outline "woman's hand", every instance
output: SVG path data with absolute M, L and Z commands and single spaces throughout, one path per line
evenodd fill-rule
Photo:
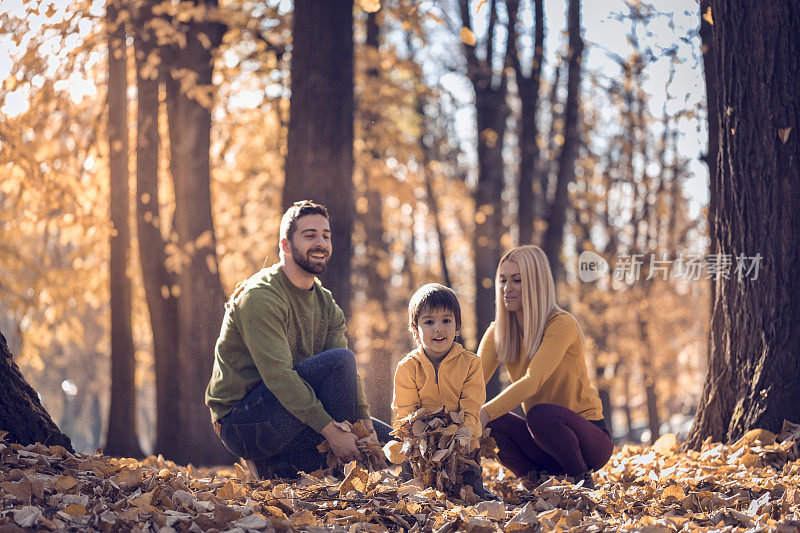
M 489 415 L 486 409 L 482 407 L 479 413 L 479 420 L 481 424 L 481 428 L 484 429 L 488 423 L 489 423 L 490 419 Z

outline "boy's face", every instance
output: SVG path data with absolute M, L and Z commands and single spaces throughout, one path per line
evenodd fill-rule
M 425 353 L 429 358 L 437 360 L 442 359 L 450 350 L 454 342 L 455 337 L 461 332 L 457 329 L 455 317 L 452 311 L 443 309 L 426 309 L 422 310 L 418 319 L 416 328 L 418 339 Z

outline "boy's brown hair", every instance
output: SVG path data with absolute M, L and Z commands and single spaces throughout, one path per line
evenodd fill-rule
M 422 314 L 423 310 L 444 310 L 452 312 L 455 318 L 456 325 L 456 329 L 460 331 L 462 323 L 460 305 L 456 293 L 451 289 L 439 283 L 430 283 L 421 287 L 414 293 L 409 302 L 408 310 L 409 314 L 409 330 L 416 342 L 418 336 L 416 329 L 418 325 L 419 316 Z

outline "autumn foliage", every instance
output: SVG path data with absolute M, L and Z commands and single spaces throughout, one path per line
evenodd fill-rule
M 205 530 L 298 531 L 321 527 L 360 531 L 532 531 L 556 529 L 578 531 L 613 529 L 660 531 L 720 529 L 737 532 L 760 527 L 795 532 L 800 522 L 800 428 L 788 423 L 779 435 L 756 429 L 733 445 L 706 442 L 700 451 L 680 452 L 673 435 L 665 435 L 652 447 L 625 445 L 594 477 L 598 487 L 594 491 L 553 478 L 533 489 L 492 460 L 483 460 L 483 474 L 488 486 L 503 497 L 503 501 L 485 501 L 471 504 L 432 488 L 424 488 L 415 480 L 403 483 L 398 478 L 399 468 L 369 472 L 353 462 L 346 466 L 344 477 L 332 475 L 330 470 L 301 474 L 298 480 L 254 481 L 242 467 L 197 470 L 152 456 L 141 461 L 67 452 L 62 446 L 21 445 L 0 440 L 0 531 L 76 529 L 106 531 L 171 528 L 165 531 Z

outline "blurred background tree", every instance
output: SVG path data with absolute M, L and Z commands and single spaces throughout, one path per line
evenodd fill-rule
M 699 132 L 705 133 L 698 9 L 692 1 L 665 14 L 646 4 L 606 6 L 601 27 L 597 4 L 511 0 L 413 2 L 364 0 L 314 6 L 292 2 L 116 0 L 55 5 L 44 0 L 0 7 L 0 48 L 12 61 L 0 66 L 0 166 L 0 234 L 3 250 L 0 266 L 0 325 L 21 368 L 77 449 L 90 450 L 113 442 L 121 415 L 112 413 L 111 346 L 111 235 L 123 236 L 110 217 L 110 172 L 115 145 L 106 100 L 127 98 L 127 144 L 129 248 L 122 281 L 131 285 L 132 364 L 121 378 L 136 410 L 135 436 L 141 449 L 183 462 L 207 463 L 229 460 L 212 434 L 202 396 L 226 297 L 238 281 L 277 260 L 277 228 L 285 203 L 307 197 L 327 202 L 334 215 L 335 262 L 326 280 L 348 311 L 349 332 L 375 413 L 388 419 L 394 364 L 412 347 L 407 328 L 407 300 L 419 285 L 433 280 L 448 283 L 458 292 L 464 311 L 463 343 L 473 350 L 494 313 L 494 274 L 499 256 L 517 242 L 545 245 L 558 275 L 559 302 L 579 316 L 609 418 L 618 439 L 654 438 L 686 421 L 696 406 L 705 369 L 710 283 L 705 274 L 694 280 L 653 271 L 648 260 L 708 253 L 703 164 L 698 163 Z M 576 259 L 585 249 L 598 253 L 611 265 L 605 279 L 581 282 Z M 639 280 L 614 279 L 612 273 L 621 256 L 645 255 Z M 303 83 L 321 89 L 316 67 L 337 84 L 337 104 L 327 95 L 298 90 Z M 320 28 L 297 28 L 311 9 L 333 9 Z M 126 29 L 122 55 L 108 54 L 108 31 Z M 127 82 L 119 89 L 109 67 L 124 63 Z M 320 156 L 313 172 L 306 167 L 311 153 Z

